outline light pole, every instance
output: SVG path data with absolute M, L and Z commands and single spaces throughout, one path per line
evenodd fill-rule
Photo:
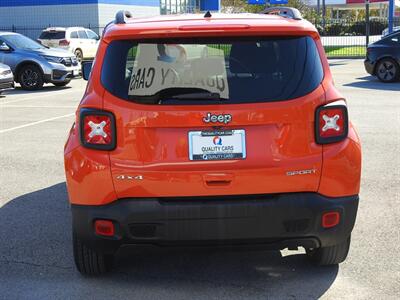
M 393 24 L 394 8 L 394 1 L 396 0 L 389 0 L 389 7 L 388 30 L 389 34 L 393 32 Z
M 366 43 L 366 47 L 368 47 L 369 43 L 370 27 L 369 12 L 370 14 L 369 8 L 370 0 L 365 0 L 366 12 Z
M 322 0 L 322 15 L 323 29 L 325 33 L 326 19 L 326 7 L 325 0 Z

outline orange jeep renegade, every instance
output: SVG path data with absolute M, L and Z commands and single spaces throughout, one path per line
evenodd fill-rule
M 128 12 L 119 12 L 115 20 L 105 28 L 94 63 L 83 65 L 83 75 L 89 81 L 65 147 L 65 169 L 73 222 L 73 243 L 75 263 L 82 274 L 100 274 L 110 270 L 114 255 L 120 246 L 144 244 L 163 246 L 230 246 L 251 245 L 277 249 L 304 247 L 310 260 L 323 265 L 336 264 L 345 260 L 350 246 L 350 237 L 357 213 L 361 166 L 361 151 L 359 138 L 348 117 L 346 102 L 334 85 L 318 31 L 293 8 L 268 9 L 262 14 L 163 16 L 145 19 L 133 19 Z

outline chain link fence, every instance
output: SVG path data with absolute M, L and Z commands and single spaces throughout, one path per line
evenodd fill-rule
M 360 21 L 344 19 L 332 19 L 323 21 L 319 20 L 312 21 L 320 33 L 323 45 L 326 53 L 329 58 L 360 58 L 365 56 L 367 42 L 371 43 L 381 39 L 383 31 L 387 31 L 388 25 L 388 19 L 371 19 L 368 26 L 365 21 Z M 27 36 L 35 40 L 40 36 L 40 34 L 45 27 L 70 27 L 57 24 L 49 24 L 42 28 L 38 28 L 18 26 L 12 26 L 5 28 L 0 27 L 0 31 L 5 31 L 16 32 Z M 100 35 L 104 28 L 87 24 L 77 24 L 76 26 L 84 27 L 91 29 Z M 400 18 L 396 18 L 395 21 L 394 26 L 400 26 Z
M 368 25 L 366 21 L 343 19 L 332 19 L 323 21 L 321 20 L 312 22 L 318 30 L 321 36 L 322 42 L 328 57 L 364 57 L 366 53 L 366 46 L 370 43 L 377 41 L 382 38 L 382 34 L 388 29 L 388 19 L 383 19 L 375 18 L 370 20 Z M 394 26 L 400 26 L 400 18 L 396 18 Z

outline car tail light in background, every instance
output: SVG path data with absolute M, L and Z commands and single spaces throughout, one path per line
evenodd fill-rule
M 82 145 L 88 148 L 96 149 L 101 150 L 113 150 L 116 144 L 116 140 L 115 119 L 113 114 L 109 112 L 89 109 L 82 109 L 80 113 L 80 136 Z
M 372 52 L 372 48 L 368 48 L 366 49 L 366 53 L 367 59 L 368 57 L 371 53 Z
M 327 144 L 331 143 L 338 142 L 346 138 L 348 134 L 348 116 L 347 107 L 343 99 L 320 107 L 316 111 L 315 129 L 316 131 L 316 142 L 319 144 Z
M 59 46 L 69 46 L 70 45 L 70 41 L 64 39 L 59 41 Z

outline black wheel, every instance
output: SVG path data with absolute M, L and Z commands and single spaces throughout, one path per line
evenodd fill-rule
M 20 83 L 22 88 L 26 90 L 37 90 L 42 88 L 44 83 L 43 76 L 42 72 L 38 66 L 34 65 L 27 65 L 22 67 L 19 71 L 18 77 L 19 83 Z
M 58 82 L 52 84 L 58 87 L 63 87 L 69 84 L 71 80 L 70 80 L 63 82 Z
M 348 254 L 350 246 L 350 242 L 351 238 L 350 237 L 340 244 L 328 247 L 324 247 L 315 249 L 307 249 L 307 255 L 311 261 L 318 265 L 333 265 L 338 264 L 344 261 Z
M 77 59 L 81 64 L 83 60 L 83 54 L 82 50 L 78 49 L 76 49 L 74 53 Z
M 113 255 L 106 255 L 91 249 L 84 245 L 80 239 L 73 233 L 73 248 L 74 258 L 75 264 L 79 272 L 83 275 L 99 275 L 104 274 L 110 271 L 112 267 L 113 261 Z
M 376 70 L 376 75 L 380 81 L 387 83 L 397 81 L 400 77 L 400 70 L 399 66 L 393 59 L 389 58 L 384 58 L 377 63 Z

